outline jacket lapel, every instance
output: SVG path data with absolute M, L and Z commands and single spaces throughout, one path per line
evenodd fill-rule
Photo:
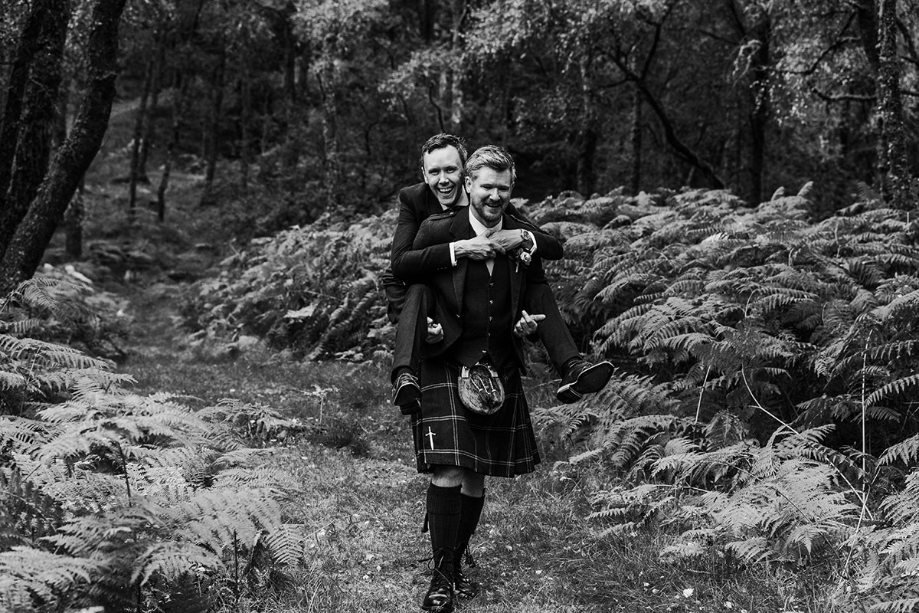
M 468 210 L 464 208 L 455 214 L 451 228 L 451 234 L 454 241 L 468 239 L 474 237 L 475 233 L 469 221 L 469 214 Z M 455 295 L 455 303 L 458 309 L 462 309 L 462 299 L 467 270 L 468 258 L 459 258 L 455 269 L 452 276 Z
M 514 309 L 514 314 L 520 312 L 519 304 L 521 295 L 521 289 L 522 281 L 526 274 L 526 268 L 517 261 L 509 257 L 507 261 L 510 268 L 511 303 Z M 503 229 L 518 229 L 521 227 L 506 213 L 503 217 Z

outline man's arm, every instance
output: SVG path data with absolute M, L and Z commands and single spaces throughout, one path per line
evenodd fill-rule
M 514 218 L 524 228 L 530 232 L 536 245 L 536 252 L 542 260 L 560 260 L 563 256 L 563 249 L 561 241 L 556 237 L 544 231 L 526 218 L 520 211 L 510 204 L 507 210 L 507 214 Z M 517 231 L 517 235 L 509 233 L 498 233 L 492 237 L 506 250 L 514 249 L 520 245 L 522 241 Z
M 423 222 L 413 244 L 413 253 L 422 253 L 432 249 L 441 248 L 446 248 L 449 254 L 452 250 L 452 258 L 448 258 L 446 266 L 424 267 L 422 273 L 430 273 L 440 269 L 452 267 L 460 259 L 465 257 L 475 260 L 484 260 L 492 258 L 498 253 L 503 253 L 504 249 L 487 235 L 483 234 L 470 239 L 451 241 L 449 227 L 453 215 L 467 213 L 463 211 L 449 214 L 449 216 L 439 215 L 432 216 Z
M 448 245 L 438 245 L 425 250 L 415 251 L 412 247 L 422 221 L 418 211 L 421 206 L 417 206 L 413 199 L 421 198 L 423 203 L 424 193 L 419 194 L 416 188 L 405 188 L 399 192 L 399 214 L 391 250 L 391 268 L 394 276 L 408 282 L 417 282 L 425 273 L 451 265 L 450 253 Z

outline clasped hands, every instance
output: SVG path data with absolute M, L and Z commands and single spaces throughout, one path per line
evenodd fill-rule
M 499 253 L 504 253 L 519 246 L 524 242 L 520 230 L 509 230 L 505 229 L 487 232 L 474 238 L 454 242 L 454 253 L 456 257 L 467 257 L 474 260 L 485 260 L 493 258 Z

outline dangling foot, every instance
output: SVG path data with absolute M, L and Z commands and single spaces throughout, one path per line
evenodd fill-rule
M 399 374 L 392 386 L 392 394 L 393 404 L 399 406 L 402 413 L 408 415 L 416 412 L 420 410 L 420 406 L 421 392 L 417 377 L 410 372 L 404 371 Z
M 571 360 L 567 368 L 557 393 L 557 399 L 563 403 L 568 404 L 576 402 L 585 394 L 594 393 L 603 389 L 611 377 L 614 369 L 611 363 L 606 361 L 593 364 L 583 359 Z

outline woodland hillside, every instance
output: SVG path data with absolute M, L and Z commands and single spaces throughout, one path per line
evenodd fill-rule
M 604 391 L 571 405 L 557 406 L 549 390 L 558 382 L 539 345 L 527 346 L 532 370 L 526 382 L 546 463 L 537 476 L 495 488 L 496 513 L 516 516 L 509 528 L 494 520 L 482 547 L 501 577 L 471 610 L 493 613 L 525 600 L 533 611 L 634 610 L 830 612 L 919 611 L 919 427 L 915 398 L 919 387 L 917 153 L 919 7 L 908 1 L 372 0 L 321 1 L 13 0 L 0 10 L 0 611 L 373 611 L 411 601 L 421 568 L 379 535 L 388 530 L 407 542 L 419 489 L 404 465 L 404 426 L 385 397 L 392 340 L 380 278 L 388 260 L 397 191 L 418 179 L 418 145 L 441 129 L 465 135 L 472 146 L 499 142 L 520 162 L 516 204 L 536 223 L 564 240 L 566 258 L 545 266 L 561 309 L 584 354 L 613 361 L 617 372 Z M 705 595 L 678 584 L 686 577 L 706 582 Z

